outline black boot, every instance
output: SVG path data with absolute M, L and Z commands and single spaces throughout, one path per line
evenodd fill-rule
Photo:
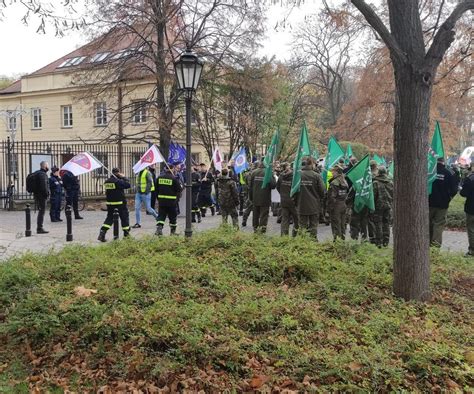
M 124 239 L 125 238 L 130 236 L 130 234 L 129 230 L 124 230 L 123 235 L 124 235 Z
M 194 212 L 192 212 L 192 223 L 196 223 L 196 213 Z
M 201 210 L 201 216 L 204 218 L 206 215 L 206 211 L 208 211 L 204 208 L 202 209 Z
M 242 222 L 242 227 L 246 227 L 247 225 L 247 218 L 245 217 L 243 217 Z
M 163 226 L 162 224 L 158 224 L 156 228 L 156 230 L 155 235 L 160 236 L 164 235 L 163 234 Z
M 106 242 L 105 235 L 106 237 L 106 232 L 104 230 L 100 230 L 100 231 L 99 235 L 97 239 L 98 239 L 98 241 L 102 242 Z
M 197 212 L 197 217 L 198 223 L 201 223 L 202 219 L 201 221 L 201 213 L 199 212 Z
M 170 226 L 170 235 L 177 235 L 176 231 L 177 227 L 176 225 L 174 226 Z
M 215 207 L 211 206 L 210 208 L 211 212 L 211 215 L 214 216 L 215 214 Z

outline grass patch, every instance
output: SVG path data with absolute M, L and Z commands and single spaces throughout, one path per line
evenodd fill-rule
M 371 391 L 410 390 L 435 391 L 441 388 L 468 390 L 473 385 L 473 264 L 460 256 L 432 251 L 432 302 L 424 304 L 402 302 L 391 295 L 391 249 L 380 250 L 370 245 L 315 243 L 304 237 L 295 239 L 258 237 L 230 231 L 200 233 L 190 241 L 179 238 L 128 240 L 91 248 L 71 247 L 46 257 L 28 254 L 0 265 L 0 342 L 0 392 L 26 392 L 33 389 L 53 392 L 109 389 L 113 391 L 139 389 L 150 392 L 166 387 L 172 391 L 193 390 L 217 391 L 227 390 L 281 389 L 315 391 Z
M 465 214 L 464 209 L 465 198 L 457 194 L 450 203 L 447 214 L 447 219 L 446 228 L 453 229 L 462 231 L 466 231 L 466 218 Z

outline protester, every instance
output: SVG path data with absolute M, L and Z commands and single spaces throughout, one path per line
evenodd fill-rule
M 228 216 L 230 216 L 232 220 L 232 223 L 235 229 L 238 229 L 238 214 L 237 209 L 239 202 L 239 197 L 236 183 L 229 175 L 229 171 L 227 168 L 223 168 L 221 174 L 217 179 L 218 199 L 222 217 L 222 223 L 227 225 Z
M 253 171 L 257 170 L 258 166 L 258 162 L 257 161 L 252 164 L 252 169 L 245 174 L 245 180 L 246 188 L 244 189 L 246 193 L 245 198 L 245 205 L 242 220 L 242 227 L 246 227 L 248 218 L 253 211 L 253 205 L 252 201 L 250 197 L 250 188 L 249 186 L 251 178 Z
M 113 224 L 113 215 L 116 208 L 119 214 L 122 229 L 124 237 L 128 237 L 130 232 L 129 217 L 129 213 L 126 200 L 125 191 L 131 187 L 130 181 L 121 173 L 119 168 L 113 168 L 111 176 L 105 181 L 104 186 L 106 193 L 107 216 L 100 230 L 98 240 L 102 242 L 106 242 L 106 234 Z
M 255 233 L 266 233 L 271 202 L 271 190 L 276 187 L 276 183 L 272 173 L 271 178 L 266 186 L 262 188 L 265 175 L 265 166 L 263 162 L 261 162 L 256 170 L 253 171 L 250 178 L 249 187 L 249 193 L 253 206 L 253 228 Z
M 193 171 L 191 175 L 192 187 L 192 222 L 196 224 L 196 217 L 198 223 L 201 223 L 201 211 L 198 202 L 201 185 L 201 179 L 198 167 L 193 167 Z
M 292 235 L 296 237 L 299 226 L 299 220 L 295 202 L 290 196 L 293 177 L 293 172 L 291 166 L 287 163 L 281 163 L 282 171 L 278 179 L 276 187 L 280 194 L 281 202 L 281 235 L 285 236 L 289 235 L 289 230 L 290 222 L 293 222 L 293 228 Z
M 164 173 L 157 178 L 157 184 L 158 206 L 159 207 L 158 216 L 156 224 L 156 235 L 161 236 L 163 235 L 163 228 L 167 217 L 169 219 L 170 229 L 170 235 L 176 235 L 177 223 L 177 207 L 176 203 L 182 192 L 182 187 L 180 183 L 173 172 L 173 168 L 170 164 L 170 167 L 165 169 Z
M 464 211 L 466 215 L 466 223 L 468 239 L 469 246 L 466 256 L 474 257 L 474 161 L 470 166 L 470 174 L 464 179 L 460 195 L 466 198 L 464 207 Z
M 63 190 L 62 181 L 59 175 L 59 169 L 57 166 L 53 166 L 51 170 L 51 175 L 49 179 L 50 199 L 50 216 L 51 222 L 62 222 L 62 219 L 60 217 L 62 196 Z
M 324 182 L 320 174 L 315 171 L 313 166 L 312 159 L 309 158 L 302 162 L 300 189 L 298 193 L 296 193 L 295 197 L 299 221 L 299 228 L 308 231 L 314 238 L 317 242 L 317 229 L 322 200 L 324 199 L 326 192 Z
M 386 168 L 382 165 L 378 170 L 377 176 L 373 180 L 373 186 L 375 210 L 373 214 L 373 218 L 375 230 L 374 244 L 379 247 L 387 247 L 389 243 L 390 235 L 391 214 L 393 197 L 393 182 L 388 176 Z
M 45 234 L 50 233 L 43 228 L 44 217 L 46 206 L 46 202 L 49 196 L 49 185 L 48 178 L 47 174 L 49 170 L 49 163 L 43 160 L 40 164 L 40 169 L 33 174 L 36 187 L 33 192 L 34 197 L 36 205 L 38 210 L 37 221 L 37 234 Z
M 446 222 L 446 216 L 450 201 L 458 193 L 458 183 L 456 177 L 452 171 L 445 166 L 443 158 L 438 158 L 437 169 L 437 175 L 435 180 L 432 185 L 432 191 L 429 197 L 429 222 L 430 246 L 442 247 L 442 235 Z
M 368 212 L 368 234 L 370 243 L 374 244 L 376 243 L 375 236 L 375 232 L 374 213 L 372 212 Z M 375 160 L 371 160 L 369 164 L 372 176 L 372 179 L 376 179 L 375 178 L 378 174 L 378 164 Z
M 327 204 L 328 211 L 330 216 L 331 226 L 334 241 L 338 238 L 345 239 L 346 225 L 346 201 L 349 188 L 343 173 L 343 168 L 339 165 L 337 165 L 332 169 L 333 177 L 330 182 L 328 191 Z
M 201 216 L 204 217 L 206 216 L 207 210 L 209 208 L 213 217 L 215 214 L 215 205 L 212 199 L 212 187 L 214 183 L 214 177 L 205 164 L 201 162 L 200 167 L 200 172 L 201 186 L 199 195 L 198 202 L 201 212 Z
M 74 214 L 75 220 L 81 220 L 84 218 L 80 216 L 79 211 L 78 204 L 80 192 L 80 182 L 79 177 L 74 175 L 71 171 L 65 171 L 62 176 L 63 186 L 65 190 L 66 194 L 66 204 L 72 207 Z
M 146 211 L 152 215 L 156 219 L 158 218 L 158 214 L 156 212 L 151 206 L 151 193 L 156 190 L 155 185 L 152 174 L 147 167 L 139 172 L 136 178 L 135 210 L 136 223 L 132 228 L 141 228 L 141 211 L 142 203 L 145 203 Z

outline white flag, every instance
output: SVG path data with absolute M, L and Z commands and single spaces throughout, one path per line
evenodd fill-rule
M 165 161 L 161 153 L 157 147 L 155 146 L 157 145 L 152 145 L 145 153 L 138 162 L 134 165 L 133 170 L 135 174 L 137 174 L 144 169 L 151 165 L 156 163 L 160 163 Z
M 103 164 L 96 159 L 93 155 L 87 152 L 83 152 L 76 155 L 70 160 L 62 166 L 61 170 L 66 170 L 72 172 L 76 176 L 90 172 L 98 168 L 103 167 Z
M 221 172 L 222 170 L 222 156 L 220 152 L 218 147 L 216 147 L 213 154 L 212 160 L 214 163 L 214 165 L 215 169 Z

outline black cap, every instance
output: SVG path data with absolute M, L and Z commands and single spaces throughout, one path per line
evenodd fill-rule
M 58 167 L 54 165 L 51 169 L 51 172 L 54 173 L 60 170 L 59 169 Z
M 115 174 L 120 173 L 120 169 L 117 167 L 116 167 L 112 169 L 112 173 Z

